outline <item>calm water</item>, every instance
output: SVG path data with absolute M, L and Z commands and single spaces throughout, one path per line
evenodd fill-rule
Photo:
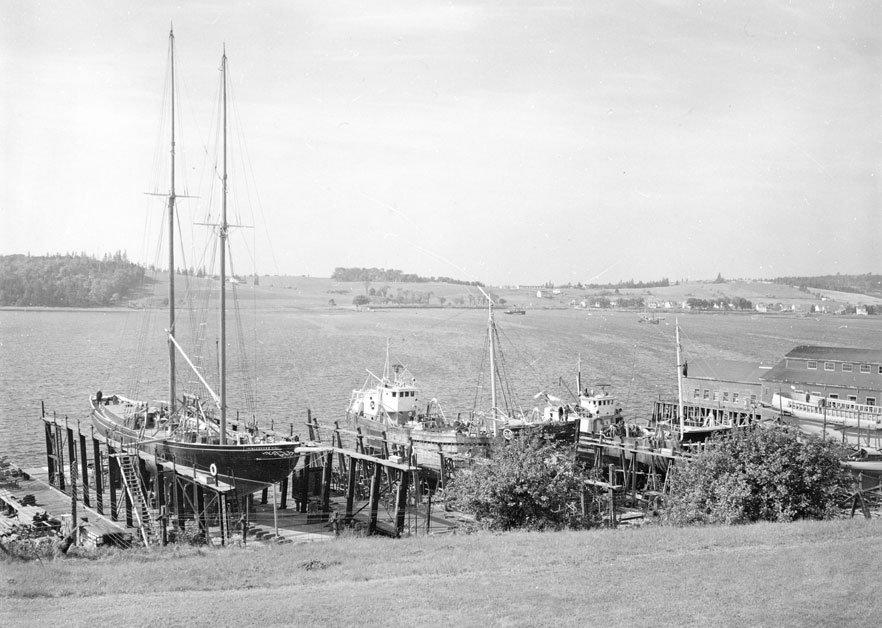
M 303 433 L 307 407 L 323 422 L 341 419 L 352 391 L 367 379 L 366 369 L 381 374 L 387 337 L 391 343 L 393 359 L 407 366 L 418 380 L 422 403 L 437 397 L 448 416 L 477 407 L 487 409 L 489 392 L 477 396 L 480 373 L 488 368 L 485 353 L 487 313 L 480 310 L 410 310 L 361 313 L 264 309 L 242 315 L 260 424 L 293 425 L 295 433 Z M 160 312 L 147 320 L 142 312 L 42 311 L 6 311 L 0 311 L 0 454 L 23 464 L 41 463 L 44 447 L 39 402 L 61 416 L 88 424 L 88 398 L 98 390 L 143 398 L 165 399 L 167 355 L 163 329 L 166 321 Z M 638 324 L 636 313 L 535 310 L 524 316 L 497 316 L 509 383 L 525 410 L 539 404 L 532 396 L 544 390 L 571 400 L 560 379 L 574 391 L 577 360 L 581 353 L 583 384 L 609 383 L 630 416 L 646 418 L 657 395 L 673 396 L 676 389 L 674 319 L 670 316 L 659 325 Z M 775 362 L 797 344 L 821 344 L 879 348 L 882 327 L 876 319 L 790 318 L 690 314 L 679 316 L 684 355 L 690 362 L 717 358 Z M 231 408 L 246 411 L 241 398 L 242 379 L 234 377 L 228 397 Z M 228 353 L 232 370 L 239 364 L 235 342 Z M 216 349 L 212 345 L 203 351 L 208 362 L 216 363 Z M 177 334 L 186 347 L 190 337 L 181 322 Z M 181 380 L 193 380 L 180 362 Z

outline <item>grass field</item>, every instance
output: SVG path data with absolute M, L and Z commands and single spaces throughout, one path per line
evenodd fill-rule
M 0 562 L 0 625 L 7 626 L 414 626 L 463 628 L 497 626 L 647 626 L 877 626 L 882 605 L 878 590 L 878 557 L 882 548 L 882 526 L 878 520 L 854 520 L 686 529 L 653 526 L 631 529 L 535 534 L 511 533 L 408 538 L 399 540 L 343 537 L 328 542 L 270 547 L 254 545 L 216 549 L 174 548 L 113 553 L 96 560 L 69 558 L 27 563 Z

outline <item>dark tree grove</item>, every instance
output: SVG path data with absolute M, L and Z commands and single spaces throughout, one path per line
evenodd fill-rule
M 868 273 L 861 275 L 842 274 L 819 276 L 791 276 L 774 278 L 773 282 L 781 284 L 796 286 L 806 289 L 822 289 L 843 292 L 864 294 L 872 296 L 882 296 L 882 275 Z
M 468 285 L 475 286 L 484 284 L 479 281 L 466 281 L 445 277 L 432 277 L 428 278 L 394 269 L 363 268 L 357 267 L 348 268 L 342 267 L 336 267 L 330 278 L 337 281 L 352 282 L 388 282 L 411 283 L 443 283 L 459 285 Z
M 127 260 L 125 253 L 119 252 L 99 259 L 83 254 L 54 255 L 50 256 L 12 255 L 0 256 L 0 306 L 94 307 L 120 304 L 143 284 L 145 269 Z

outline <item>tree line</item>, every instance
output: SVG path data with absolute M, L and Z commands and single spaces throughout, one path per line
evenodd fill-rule
M 711 299 L 689 298 L 686 303 L 689 308 L 695 310 L 711 310 L 715 309 L 726 310 L 754 310 L 754 304 L 749 300 L 742 297 L 733 297 L 726 299 Z
M 101 259 L 83 254 L 62 254 L 46 256 L 14 255 L 0 256 L 0 306 L 90 307 L 116 305 L 121 303 L 143 284 L 145 269 L 129 261 L 123 251 L 107 254 Z
M 874 296 L 882 296 L 882 275 L 869 273 L 860 275 L 838 274 L 831 275 L 808 277 L 791 276 L 787 277 L 779 277 L 771 280 L 775 283 L 796 286 L 803 290 L 816 289 L 862 294 Z
M 336 267 L 331 276 L 332 280 L 347 282 L 388 282 L 411 283 L 442 283 L 473 286 L 483 286 L 484 282 L 459 280 L 444 276 L 427 278 L 411 273 L 406 273 L 396 269 L 350 267 Z
M 648 281 L 635 281 L 631 279 L 627 281 L 620 281 L 616 283 L 608 283 L 604 284 L 598 283 L 584 283 L 580 282 L 557 285 L 550 281 L 543 284 L 543 288 L 553 289 L 557 287 L 562 288 L 577 289 L 606 289 L 610 290 L 629 289 L 644 289 L 664 287 L 669 287 L 671 284 L 668 278 L 661 278 L 663 279 Z

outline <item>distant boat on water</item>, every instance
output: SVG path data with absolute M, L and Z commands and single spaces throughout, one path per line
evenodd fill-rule
M 661 320 L 664 320 L 664 317 L 659 317 L 654 314 L 649 314 L 643 311 L 638 318 L 638 322 L 640 323 L 659 324 Z
M 514 307 L 507 309 L 504 313 L 508 315 L 525 315 L 526 313 L 527 312 L 523 309 L 518 307 Z
M 219 288 L 220 292 L 219 357 L 219 392 L 214 392 L 175 338 L 176 313 L 174 273 L 169 273 L 168 298 L 169 315 L 168 342 L 168 399 L 163 401 L 135 400 L 121 394 L 104 395 L 100 390 L 90 398 L 92 422 L 98 432 L 111 441 L 204 474 L 208 474 L 246 493 L 282 480 L 293 470 L 298 458 L 296 450 L 301 444 L 296 438 L 288 438 L 257 429 L 256 419 L 245 423 L 227 422 L 226 349 L 226 281 L 227 219 L 226 125 L 227 111 L 227 58 L 224 52 L 222 60 L 224 138 L 223 149 L 223 195 L 220 222 L 215 226 L 219 235 Z M 169 35 L 171 91 L 171 171 L 169 191 L 167 195 L 169 268 L 175 268 L 174 248 L 175 202 L 175 155 L 174 34 Z M 180 353 L 207 391 L 211 399 L 204 399 L 192 394 L 176 395 L 176 351 Z M 127 364 L 137 364 L 138 359 L 133 357 Z

